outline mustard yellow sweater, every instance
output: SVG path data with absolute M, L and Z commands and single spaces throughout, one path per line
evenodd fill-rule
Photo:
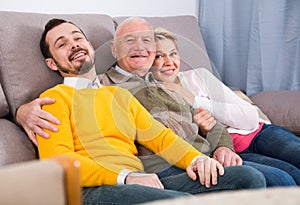
M 57 117 L 61 121 L 58 132 L 48 132 L 51 136 L 48 140 L 38 136 L 38 145 L 40 158 L 47 158 L 59 154 L 68 156 L 77 159 L 80 163 L 81 181 L 83 186 L 116 185 L 118 174 L 124 169 L 135 171 L 139 171 L 143 170 L 143 166 L 137 156 L 137 150 L 134 143 L 136 139 L 138 142 L 166 159 L 169 163 L 184 169 L 191 163 L 192 159 L 200 154 L 197 150 L 153 118 L 144 108 L 127 90 L 112 86 L 104 86 L 99 89 L 83 89 L 77 90 L 66 85 L 60 84 L 44 92 L 41 97 L 49 97 L 57 99 L 55 104 L 43 106 L 43 110 L 47 111 Z

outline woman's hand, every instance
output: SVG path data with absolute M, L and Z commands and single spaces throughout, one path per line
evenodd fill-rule
M 206 136 L 209 131 L 215 126 L 217 122 L 213 116 L 207 111 L 202 109 L 203 108 L 197 108 L 194 113 L 193 119 L 194 117 L 194 122 L 199 126 L 200 132 L 201 135 Z

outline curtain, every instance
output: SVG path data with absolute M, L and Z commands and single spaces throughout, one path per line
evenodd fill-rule
M 249 95 L 262 91 L 275 90 L 300 90 L 300 0 L 200 0 L 199 9 L 199 19 L 200 29 L 210 58 L 217 70 L 223 82 L 229 86 L 238 87 L 242 89 Z

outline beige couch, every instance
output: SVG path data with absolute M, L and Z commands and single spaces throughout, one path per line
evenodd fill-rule
M 14 205 L 18 204 L 27 205 L 66 205 L 64 204 L 73 205 L 81 205 L 81 190 L 79 176 L 79 162 L 64 156 L 57 156 L 50 159 L 40 161 L 38 160 L 33 160 L 9 165 L 1 167 L 0 172 L 0 179 L 1 183 L 0 190 L 0 204 L 7 205 Z
M 98 73 L 103 72 L 116 62 L 110 54 L 110 41 L 113 37 L 115 30 L 115 26 L 126 17 L 113 17 L 101 14 L 70 14 L 62 15 L 0 11 L 0 119 L 0 128 L 1 132 L 0 143 L 0 165 L 4 165 L 37 159 L 36 150 L 23 131 L 14 121 L 15 110 L 22 104 L 38 97 L 41 92 L 54 85 L 62 81 L 61 77 L 47 68 L 39 49 L 39 40 L 45 24 L 50 18 L 57 17 L 72 21 L 84 30 L 92 44 L 96 50 L 96 67 Z M 213 71 L 213 69 L 207 56 L 206 51 L 196 18 L 193 16 L 174 16 L 170 17 L 151 17 L 145 18 L 154 26 L 159 26 L 167 28 L 179 36 L 179 43 L 180 53 L 182 60 L 183 69 L 187 69 L 199 67 L 205 67 Z M 300 104 L 300 91 L 288 91 L 284 92 L 275 92 L 259 93 L 253 96 L 253 101 L 258 104 L 274 123 L 284 126 L 294 132 L 300 135 L 300 117 L 298 105 Z

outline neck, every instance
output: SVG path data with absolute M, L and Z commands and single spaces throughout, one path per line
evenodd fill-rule
M 78 77 L 86 78 L 90 80 L 94 80 L 96 77 L 97 76 L 95 68 L 92 69 L 88 72 L 81 75 L 78 75 Z
M 96 78 L 97 74 L 96 73 L 95 67 L 94 67 L 87 72 L 88 73 L 80 74 L 76 74 L 78 75 L 74 74 L 65 74 L 64 72 L 63 77 L 75 77 L 86 78 L 92 81 Z
M 143 77 L 148 73 L 150 68 L 149 69 L 141 68 L 137 68 L 130 70 L 131 69 L 126 69 L 122 68 L 118 63 L 117 65 L 120 70 L 118 71 L 122 70 L 127 73 L 130 74 L 134 75 L 138 75 L 139 77 Z

